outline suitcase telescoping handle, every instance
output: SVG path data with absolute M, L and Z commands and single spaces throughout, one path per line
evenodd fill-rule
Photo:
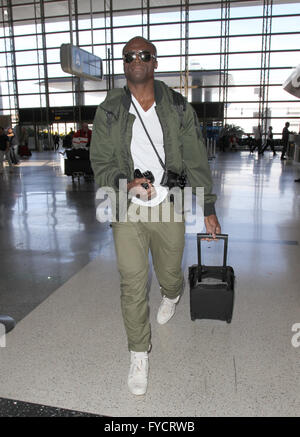
M 201 266 L 201 240 L 204 239 L 208 238 L 212 238 L 212 236 L 211 234 L 203 233 L 198 233 L 197 235 L 197 239 L 198 259 L 198 266 Z M 223 267 L 226 267 L 227 263 L 227 259 L 228 239 L 228 234 L 216 234 L 216 239 L 223 239 L 224 241 L 224 246 L 223 263 Z

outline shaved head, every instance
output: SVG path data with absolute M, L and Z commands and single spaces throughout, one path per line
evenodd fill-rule
M 150 47 L 151 47 L 151 51 L 155 56 L 157 55 L 157 51 L 155 45 L 151 42 L 143 37 L 139 36 L 137 36 L 132 38 L 126 43 L 126 44 L 123 49 L 123 54 L 127 52 L 127 48 L 133 43 L 137 40 L 141 40 L 142 41 Z

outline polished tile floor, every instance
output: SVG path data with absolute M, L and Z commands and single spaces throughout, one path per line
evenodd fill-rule
M 247 152 L 220 153 L 211 162 L 215 190 L 219 197 L 217 209 L 223 232 L 229 234 L 228 263 L 233 266 L 236 276 L 236 297 L 232 324 L 208 320 L 191 321 L 189 313 L 189 291 L 187 285 L 174 318 L 166 326 L 158 326 L 155 317 L 160 300 L 155 274 L 151 270 L 149 300 L 153 347 L 150 357 L 149 389 L 145 396 L 135 397 L 128 392 L 126 383 L 129 359 L 119 303 L 119 282 L 111 230 L 108 223 L 99 223 L 96 218 L 95 186 L 93 182 L 74 182 L 63 174 L 63 156 L 52 152 L 35 153 L 10 173 L 6 169 L 0 180 L 0 239 L 1 261 L 0 290 L 0 313 L 12 316 L 17 322 L 16 327 L 0 342 L 0 397 L 65 409 L 110 416 L 300 416 L 300 348 L 295 325 L 300 322 L 300 184 L 293 182 L 300 174 L 300 166 L 290 161 L 281 161 L 267 152 L 260 158 Z M 196 262 L 196 242 L 194 234 L 187 234 L 183 266 L 187 278 L 188 266 Z M 207 263 L 218 261 L 221 245 L 206 243 L 205 253 Z

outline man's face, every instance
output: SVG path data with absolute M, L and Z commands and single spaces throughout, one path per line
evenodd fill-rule
M 124 71 L 127 81 L 133 84 L 138 84 L 147 83 L 149 80 L 154 78 L 154 71 L 157 67 L 157 62 L 155 59 L 151 58 L 149 62 L 143 62 L 138 55 L 132 62 L 128 63 L 124 62 Z M 124 53 L 133 52 L 137 53 L 137 52 L 145 50 L 150 52 L 153 55 L 155 55 L 154 48 L 148 43 L 142 39 L 137 38 L 129 43 L 126 47 Z

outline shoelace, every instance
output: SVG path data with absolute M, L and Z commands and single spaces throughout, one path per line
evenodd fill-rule
M 177 302 L 173 302 L 168 298 L 165 296 L 163 298 L 164 303 L 171 307 L 174 305 L 176 305 Z
M 142 356 L 139 356 L 135 354 L 132 357 L 131 362 L 130 377 L 137 370 L 138 373 L 142 374 L 142 372 L 146 370 L 147 363 L 148 359 L 148 357 L 146 354 Z

